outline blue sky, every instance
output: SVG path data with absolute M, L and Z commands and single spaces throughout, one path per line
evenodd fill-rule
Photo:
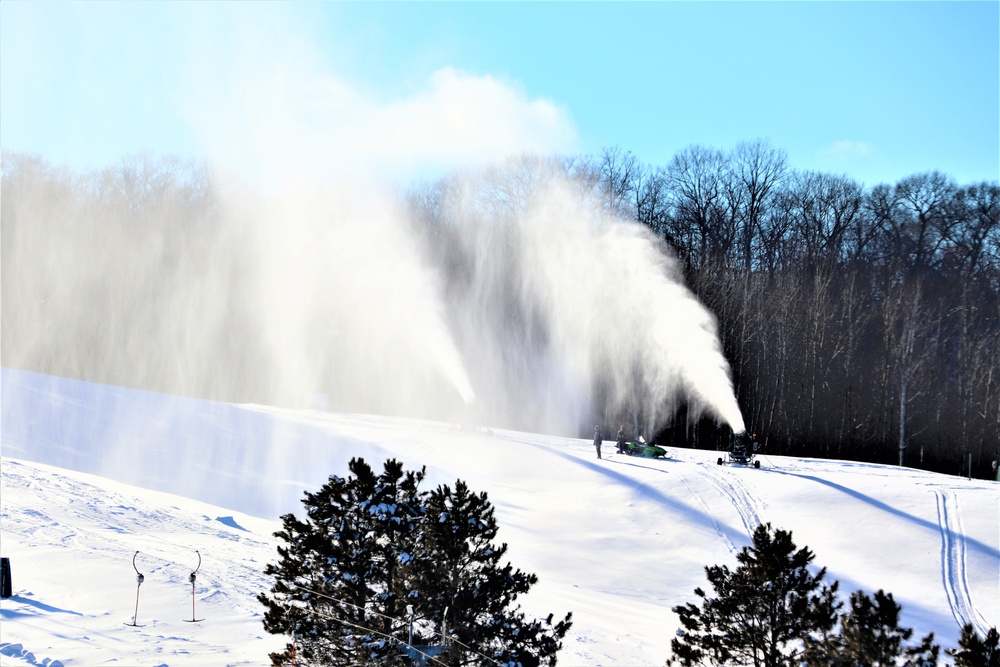
M 1000 178 L 1000 2 L 770 2 L 198 3 L 30 2 L 6 0 L 0 4 L 0 149 L 37 154 L 53 163 L 85 169 L 103 167 L 139 151 L 212 159 L 253 173 L 293 164 L 321 173 L 366 168 L 399 179 L 423 177 L 521 152 L 595 154 L 612 145 L 631 151 L 650 166 L 665 165 L 678 150 L 693 144 L 725 149 L 761 137 L 787 152 L 791 167 L 847 174 L 869 184 L 894 181 L 913 173 L 937 168 L 963 183 Z

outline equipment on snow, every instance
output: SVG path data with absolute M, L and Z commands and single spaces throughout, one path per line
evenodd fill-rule
M 638 442 L 626 442 L 625 445 L 624 453 L 630 456 L 637 456 L 649 458 L 667 458 L 667 450 L 659 446 L 646 442 L 641 437 Z
M 745 432 L 741 434 L 734 435 L 730 443 L 730 447 L 725 460 L 721 457 L 718 458 L 717 465 L 730 464 L 738 464 L 759 469 L 760 467 L 760 461 L 755 459 L 759 448 L 759 444 L 756 439 L 756 434 L 748 436 Z
M 141 625 L 137 624 L 137 614 L 139 598 L 139 591 L 141 586 L 144 581 L 144 575 L 140 573 L 136 566 L 135 561 L 139 551 L 136 551 L 133 557 L 133 568 L 135 569 L 137 576 L 137 589 L 135 610 L 132 623 L 124 623 L 127 625 L 134 627 L 144 627 Z
M 12 587 L 10 561 L 9 557 L 0 558 L 0 597 L 5 598 L 10 598 L 12 595 Z
M 198 564 L 195 570 L 189 576 L 192 588 L 192 619 L 182 619 L 188 622 L 199 622 L 205 619 L 197 619 L 195 613 L 195 593 L 196 573 L 200 570 L 201 560 L 200 552 L 196 549 L 196 553 L 198 556 Z

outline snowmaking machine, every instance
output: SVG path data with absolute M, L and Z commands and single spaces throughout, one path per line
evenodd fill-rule
M 719 457 L 717 461 L 717 465 L 730 464 L 736 464 L 760 469 L 760 461 L 755 458 L 759 449 L 759 444 L 756 438 L 756 434 L 748 434 L 744 432 L 732 436 L 729 449 L 725 458 Z

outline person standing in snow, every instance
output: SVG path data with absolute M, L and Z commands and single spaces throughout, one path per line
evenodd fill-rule
M 625 435 L 624 426 L 622 425 L 619 429 L 617 435 L 617 447 L 618 453 L 626 453 L 626 439 Z
M 595 425 L 594 444 L 596 451 L 597 458 L 601 459 L 602 436 L 601 431 L 599 425 Z

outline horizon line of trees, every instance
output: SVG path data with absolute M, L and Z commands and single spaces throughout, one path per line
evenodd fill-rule
M 543 159 L 525 156 L 488 175 L 476 194 L 479 208 L 496 221 L 514 220 L 552 170 L 566 175 L 604 211 L 649 228 L 680 261 L 688 287 L 716 315 L 723 351 L 731 365 L 734 388 L 747 425 L 771 453 L 854 459 L 910 466 L 993 479 L 1000 456 L 1000 187 L 996 181 L 961 185 L 939 171 L 917 173 L 892 184 L 864 185 L 848 176 L 792 169 L 783 151 L 760 139 L 723 150 L 694 145 L 680 151 L 665 165 L 649 166 L 621 147 L 606 148 L 599 156 Z M 729 427 L 681 408 L 672 423 L 654 435 L 661 444 L 719 449 L 728 447 Z M 441 206 L 453 184 L 445 179 L 411 193 L 411 204 L 436 239 L 449 227 L 447 207 Z M 597 404 L 593 412 L 612 424 L 632 424 L 635 434 L 652 432 L 636 405 L 631 411 L 609 415 Z
M 772 452 L 896 463 L 956 474 L 995 478 L 994 461 L 1000 460 L 1000 187 L 996 181 L 961 185 L 937 171 L 914 174 L 895 183 L 866 187 L 848 176 L 791 169 L 784 152 L 763 140 L 741 143 L 728 152 L 694 145 L 677 153 L 667 165 L 655 168 L 641 164 L 631 153 L 616 148 L 605 150 L 596 166 L 607 207 L 650 228 L 677 252 L 692 290 L 718 317 L 723 349 L 732 366 L 734 384 L 747 424 Z M 698 439 L 698 431 L 717 441 L 712 424 L 684 424 L 684 439 Z
M 747 424 L 770 453 L 841 458 L 906 465 L 950 473 L 994 479 L 993 462 L 1000 459 L 1000 188 L 996 181 L 961 185 L 939 171 L 916 174 L 894 183 L 866 187 L 848 176 L 794 170 L 783 151 L 755 140 L 726 151 L 691 145 L 658 168 L 643 164 L 630 152 L 611 147 L 598 156 L 517 159 L 492 171 L 478 203 L 492 221 L 514 219 L 543 179 L 559 171 L 599 208 L 650 229 L 681 264 L 688 287 L 716 316 L 723 351 L 731 366 L 735 392 Z M 266 402 L 269 398 L 269 370 L 263 342 L 254 337 L 246 287 L 253 270 L 239 250 L 249 244 L 237 226 L 223 224 L 224 191 L 204 165 L 142 155 L 85 176 L 29 156 L 3 153 L 0 207 L 3 335 L 0 345 L 4 365 L 71 377 L 220 400 Z M 447 244 L 448 208 L 440 205 L 456 176 L 411 189 L 406 202 L 429 247 Z M 728 428 L 682 409 L 656 439 L 666 445 L 721 448 L 729 438 Z M 597 387 L 593 412 L 612 424 L 625 423 L 651 436 L 638 405 L 626 414 L 606 414 Z M 182 312 L 186 323 L 203 312 L 204 330 L 170 327 Z M 449 280 L 461 280 L 461 263 L 441 267 Z M 208 285 L 199 279 L 210 267 L 225 283 Z M 208 373 L 198 366 L 207 358 L 219 370 Z M 514 309 L 510 317 L 531 317 Z

